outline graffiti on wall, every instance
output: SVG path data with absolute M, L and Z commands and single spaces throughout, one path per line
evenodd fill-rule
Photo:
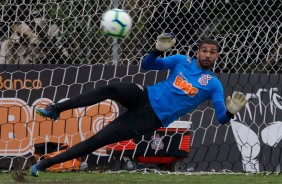
M 275 121 L 276 114 L 282 111 L 282 99 L 277 88 L 270 88 L 269 90 L 265 89 L 258 89 L 256 93 L 249 93 L 246 95 L 250 102 L 246 105 L 245 114 L 251 121 L 251 122 L 259 127 L 257 133 L 251 128 L 250 124 L 247 125 L 245 121 L 246 117 L 238 115 L 235 120 L 231 120 L 231 125 L 233 133 L 235 137 L 236 142 L 242 157 L 242 162 L 244 171 L 251 172 L 257 172 L 261 171 L 260 166 L 260 160 L 258 157 L 261 152 L 262 144 L 272 147 L 276 147 L 281 140 L 282 136 L 282 121 Z M 266 114 L 270 114 L 274 117 L 272 122 L 266 122 Z M 263 118 L 257 118 L 259 113 Z
M 1 129 L 0 150 L 0 156 L 16 156 L 25 155 L 33 151 L 33 145 L 38 143 L 47 142 L 66 143 L 71 146 L 88 138 L 93 135 L 118 116 L 119 108 L 115 101 L 107 100 L 95 105 L 84 108 L 79 108 L 62 112 L 59 119 L 53 122 L 49 119 L 43 118 L 35 113 L 36 108 L 43 107 L 47 104 L 52 103 L 50 99 L 44 98 L 37 100 L 30 106 L 23 100 L 16 98 L 2 98 L 0 102 L 0 125 Z M 106 153 L 104 147 L 94 152 L 94 154 L 105 155 Z M 66 100 L 65 98 L 60 101 Z

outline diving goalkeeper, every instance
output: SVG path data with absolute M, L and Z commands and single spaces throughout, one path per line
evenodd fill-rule
M 55 164 L 61 163 L 90 153 L 106 145 L 117 142 L 130 139 L 156 130 L 161 127 L 166 127 L 175 120 L 196 108 L 200 104 L 205 101 L 210 99 L 212 100 L 218 122 L 222 124 L 228 123 L 241 108 L 244 107 L 247 101 L 243 93 L 237 91 L 233 92 L 232 97 L 227 97 L 225 106 L 223 88 L 219 80 L 210 70 L 219 56 L 219 47 L 217 41 L 210 39 L 205 39 L 200 42 L 198 51 L 196 53 L 196 58 L 189 59 L 184 55 L 174 55 L 164 58 L 158 57 L 164 52 L 168 50 L 175 44 L 176 40 L 172 34 L 162 34 L 157 37 L 156 46 L 154 50 L 148 53 L 142 62 L 142 68 L 146 70 L 171 70 L 167 79 L 154 85 L 145 87 L 137 84 L 129 83 L 119 83 L 97 88 L 74 97 L 66 101 L 52 105 L 47 105 L 46 108 L 36 110 L 38 114 L 44 117 L 48 117 L 54 120 L 58 119 L 60 113 L 66 110 L 92 105 L 108 99 L 116 100 L 128 110 L 91 137 L 73 146 L 66 151 L 52 158 L 41 160 L 31 167 L 31 172 L 33 176 L 38 176 L 39 172 Z

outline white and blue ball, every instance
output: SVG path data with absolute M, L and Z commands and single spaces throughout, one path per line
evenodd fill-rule
M 102 15 L 101 21 L 101 25 L 100 27 L 102 34 L 117 38 L 120 37 L 125 37 L 131 31 L 132 25 L 132 19 L 128 13 L 124 10 L 120 9 L 113 9 L 109 10 Z

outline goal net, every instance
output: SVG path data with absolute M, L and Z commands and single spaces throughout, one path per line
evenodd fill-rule
M 25 169 L 34 163 L 34 157 L 40 145 L 44 150 L 39 154 L 40 158 L 60 150 L 63 144 L 71 146 L 90 137 L 125 111 L 126 109 L 114 101 L 107 100 L 98 104 L 83 108 L 70 110 L 62 113 L 59 120 L 55 122 L 40 117 L 34 113 L 36 108 L 45 106 L 46 104 L 65 100 L 88 90 L 116 82 L 132 82 L 147 86 L 166 79 L 169 71 L 145 71 L 140 68 L 140 63 L 148 51 L 153 49 L 157 35 L 163 32 L 175 33 L 177 42 L 173 49 L 165 53 L 165 57 L 176 53 L 194 57 L 199 41 L 202 37 L 211 37 L 216 39 L 220 46 L 220 59 L 213 69 L 223 85 L 227 97 L 235 90 L 244 92 L 249 100 L 247 105 L 229 124 L 220 126 L 216 120 L 211 102 L 205 102 L 194 111 L 182 117 L 167 128 L 163 128 L 135 139 L 109 145 L 81 158 L 81 162 L 90 165 L 113 165 L 115 169 L 125 169 L 129 170 L 152 166 L 177 171 L 215 171 L 230 170 L 234 172 L 260 172 L 265 171 L 280 172 L 281 154 L 281 139 L 282 81 L 281 77 L 282 53 L 282 16 L 280 0 L 253 1 L 205 0 L 136 0 L 71 1 L 65 0 L 58 1 L 50 0 L 0 0 L 0 104 L 0 168 L 10 170 L 17 167 Z M 131 33 L 123 39 L 115 39 L 102 35 L 99 30 L 100 16 L 107 10 L 113 8 L 127 9 L 133 20 L 133 27 Z M 61 164 L 59 168 L 66 169 Z M 81 164 L 83 170 L 86 165 Z

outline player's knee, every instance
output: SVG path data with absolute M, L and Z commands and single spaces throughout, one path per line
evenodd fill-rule
M 106 86 L 102 87 L 98 87 L 96 90 L 100 91 L 102 95 L 103 94 L 110 94 L 108 95 L 117 94 L 118 92 L 118 84 L 113 84 Z
M 85 143 L 86 148 L 92 152 L 92 151 L 96 151 L 95 150 L 100 148 L 101 147 L 106 146 L 104 145 L 105 139 L 105 138 L 98 133 L 94 135 L 93 136 L 86 140 L 86 145 Z
M 115 83 L 110 85 L 109 84 L 108 89 L 112 92 L 118 92 L 119 88 L 119 83 Z

